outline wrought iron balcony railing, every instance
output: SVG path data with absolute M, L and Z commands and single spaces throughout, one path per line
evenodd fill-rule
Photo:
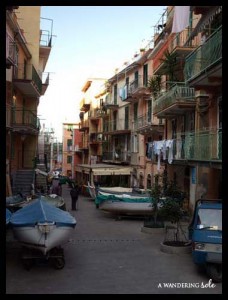
M 42 81 L 35 68 L 32 64 L 18 64 L 18 66 L 14 71 L 14 80 L 19 81 L 23 81 L 25 84 L 27 80 L 29 85 L 31 83 L 39 93 L 40 95 L 42 92 Z
M 109 132 L 125 130 L 130 130 L 130 123 L 128 119 L 120 119 L 116 120 L 108 121 L 104 120 L 103 125 L 103 131 L 105 132 Z
M 13 109 L 12 107 L 12 117 L 11 121 L 14 126 L 25 127 L 32 128 L 38 130 L 40 129 L 40 121 L 36 114 L 29 110 L 19 109 L 17 108 Z
M 222 59 L 222 26 L 221 26 L 210 36 L 209 36 L 207 40 L 187 57 L 186 58 L 184 70 L 185 80 L 189 81 L 198 76 L 209 68 L 214 66 L 216 63 L 221 61 Z
M 185 85 L 185 83 L 179 82 L 173 83 L 175 82 L 167 82 L 166 86 L 167 90 L 163 90 L 163 92 L 160 92 L 153 103 L 153 113 L 155 114 L 161 111 L 166 109 L 170 106 L 176 103 L 178 104 L 183 103 L 185 102 L 194 104 L 195 102 L 195 92 L 194 88 L 191 88 Z
M 113 151 L 111 152 L 103 152 L 102 156 L 103 156 L 102 160 L 105 161 L 116 161 L 121 162 L 130 163 L 131 159 L 131 155 L 130 155 L 129 151 Z
M 216 161 L 221 162 L 222 158 L 222 129 L 211 129 L 206 131 L 194 132 L 186 132 L 177 135 L 180 136 L 181 134 L 181 137 L 174 140 L 173 153 L 174 159 L 181 159 L 201 161 Z

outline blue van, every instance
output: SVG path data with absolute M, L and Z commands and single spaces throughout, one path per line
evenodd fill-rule
M 204 266 L 209 277 L 215 282 L 222 282 L 222 200 L 218 199 L 199 199 L 196 203 L 192 221 L 189 226 L 189 238 L 192 242 L 192 255 L 194 263 L 200 266 Z

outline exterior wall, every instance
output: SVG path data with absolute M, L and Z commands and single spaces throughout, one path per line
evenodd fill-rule
M 36 69 L 37 70 L 39 70 L 39 50 L 40 30 L 40 19 L 41 7 L 39 6 L 19 6 L 18 13 L 19 11 L 20 18 L 18 18 L 18 22 L 20 27 L 24 30 L 24 36 L 25 36 L 28 43 L 28 46 L 30 51 L 32 55 L 32 62 Z

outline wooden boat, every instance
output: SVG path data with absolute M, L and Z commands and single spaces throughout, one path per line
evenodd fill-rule
M 95 203 L 101 210 L 114 214 L 121 215 L 134 215 L 141 216 L 152 215 L 153 211 L 153 205 L 150 197 L 136 196 L 132 196 L 127 194 L 117 195 L 110 195 L 112 194 L 104 195 L 100 195 L 102 194 L 96 196 Z
M 11 226 L 15 237 L 23 246 L 34 249 L 39 250 L 42 254 L 46 255 L 50 250 L 63 244 L 67 242 L 74 229 L 76 225 L 76 219 L 68 212 L 60 209 L 48 203 L 41 198 L 39 198 L 21 209 L 12 214 L 10 221 Z

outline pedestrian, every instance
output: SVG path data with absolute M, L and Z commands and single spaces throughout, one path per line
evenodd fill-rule
M 54 194 L 59 195 L 57 196 L 62 196 L 62 188 L 59 177 L 55 176 L 52 181 L 51 193 Z
M 72 210 L 74 210 L 75 212 L 76 208 L 76 204 L 78 200 L 78 196 L 80 192 L 79 186 L 76 183 L 71 190 L 70 192 L 71 198 L 72 203 L 71 201 Z

